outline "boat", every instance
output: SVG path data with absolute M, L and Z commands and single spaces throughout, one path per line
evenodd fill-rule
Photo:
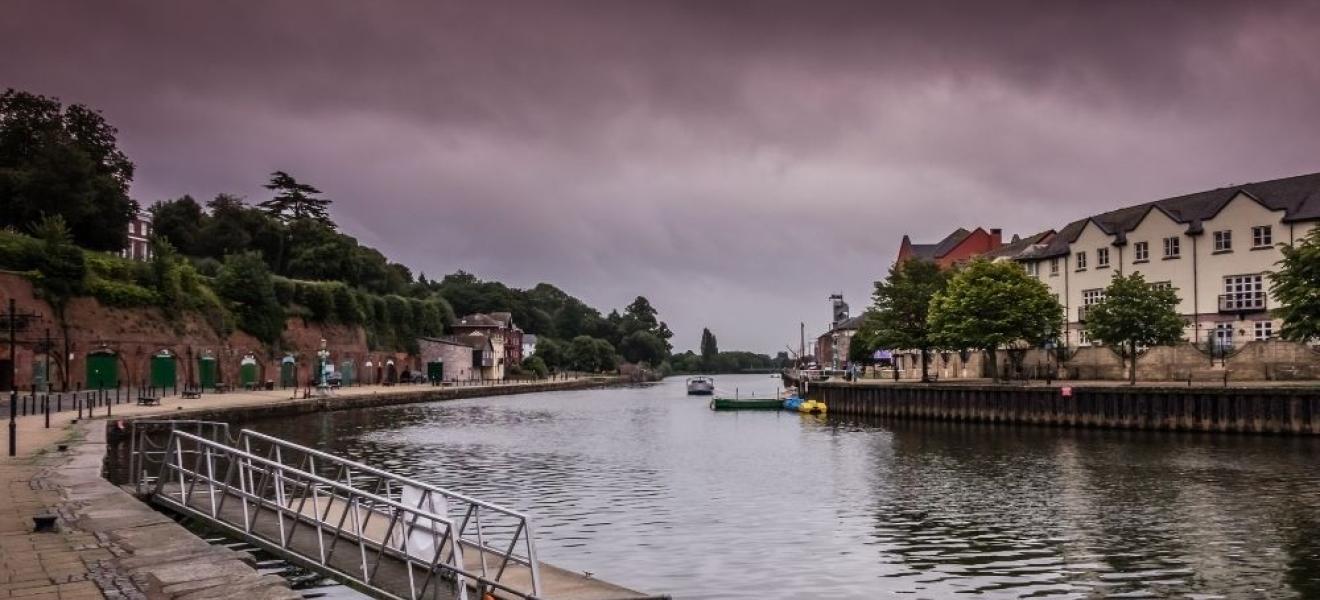
M 722 398 L 716 397 L 711 400 L 710 404 L 710 408 L 717 411 L 726 410 L 780 410 L 782 404 L 780 400 L 776 398 L 757 398 L 753 397 L 745 398 Z
M 686 380 L 687 395 L 713 395 L 714 391 L 714 382 L 713 378 L 701 376 L 703 377 L 691 377 Z
M 826 403 L 817 400 L 803 399 L 797 395 L 792 395 L 782 401 L 781 405 L 782 409 L 792 412 L 799 412 L 805 414 L 825 414 L 827 411 Z

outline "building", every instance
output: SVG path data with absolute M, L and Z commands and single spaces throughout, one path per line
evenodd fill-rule
M 511 312 L 498 312 L 489 314 L 476 313 L 462 317 L 452 324 L 451 329 L 457 337 L 475 334 L 490 337 L 495 345 L 499 347 L 499 365 L 501 372 L 506 364 L 521 364 L 523 357 L 523 331 L 513 323 Z
M 903 235 L 896 262 L 902 262 L 913 258 L 933 261 L 942 267 L 948 268 L 1002 247 L 1002 229 L 987 230 L 978 227 L 970 231 L 963 228 L 959 228 L 935 244 L 914 244 L 907 235 Z
M 144 211 L 138 211 L 131 218 L 128 225 L 127 244 L 121 252 L 121 256 L 129 259 L 143 261 L 150 260 L 151 256 L 150 238 L 152 227 L 150 215 Z
M 1282 257 L 1279 245 L 1294 243 L 1320 224 L 1320 172 L 1270 181 L 1248 183 L 1143 203 L 1071 222 L 1046 241 L 1025 245 L 1011 257 L 1050 288 L 1066 311 L 1065 345 L 1091 345 L 1083 330 L 1089 306 L 1104 299 L 1104 290 L 1115 274 L 1142 273 L 1151 284 L 1173 287 L 1180 300 L 1178 310 L 1186 319 L 1185 339 L 1208 348 L 1231 348 L 1253 340 L 1273 339 L 1281 324 L 1269 312 L 1279 304 L 1269 291 L 1268 273 Z
M 816 341 L 816 355 L 820 368 L 832 370 L 843 370 L 849 366 L 849 355 L 851 338 L 855 336 L 864 319 L 863 315 L 850 318 L 846 317 L 832 326 L 830 330 L 819 336 Z
M 440 381 L 463 381 L 481 378 L 481 372 L 474 370 L 474 347 L 461 342 L 447 338 L 422 337 L 418 339 L 418 354 L 424 371 L 430 378 L 433 372 L 432 365 L 439 362 Z
M 503 380 L 505 371 L 502 340 L 500 338 L 474 333 L 466 335 L 452 336 L 451 340 L 471 348 L 471 359 L 473 378 L 484 380 Z
M 537 342 L 537 336 L 534 334 L 523 334 L 521 348 L 522 352 L 522 356 L 524 359 L 531 356 L 535 353 Z

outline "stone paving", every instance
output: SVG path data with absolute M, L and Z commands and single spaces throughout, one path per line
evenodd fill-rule
M 99 407 L 94 417 L 77 422 L 74 411 L 51 414 L 51 428 L 45 428 L 42 414 L 17 417 L 18 452 L 16 457 L 0 456 L 0 599 L 59 600 L 185 598 L 191 600 L 243 597 L 247 600 L 292 600 L 301 597 L 276 576 L 260 576 L 246 561 L 248 556 L 211 545 L 100 477 L 105 448 L 105 407 Z M 186 409 L 209 409 L 290 402 L 290 391 L 207 394 L 198 399 L 164 398 L 160 406 L 112 405 L 109 418 L 173 413 Z M 408 393 L 427 394 L 435 388 L 419 387 L 361 387 L 337 391 L 339 397 Z M 57 532 L 34 532 L 34 514 L 56 514 Z

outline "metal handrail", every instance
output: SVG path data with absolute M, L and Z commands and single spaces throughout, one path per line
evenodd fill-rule
M 475 582 L 480 594 L 499 591 L 506 595 L 534 600 L 538 597 L 464 568 L 462 543 L 455 543 L 455 523 L 445 516 L 354 487 L 310 472 L 196 435 L 177 430 L 171 434 L 152 494 L 157 501 L 186 513 L 202 517 L 261 540 L 390 598 L 422 599 L 436 578 L 453 577 L 455 595 L 462 600 L 467 599 L 467 580 Z M 402 562 L 407 566 L 408 596 L 401 596 L 372 583 L 385 556 Z M 328 563 L 339 538 L 355 542 L 361 557 L 358 575 L 337 568 Z M 317 527 L 318 555 L 306 556 L 290 546 L 299 523 Z M 278 522 L 278 540 L 263 535 L 253 527 L 263 508 L 274 512 Z M 419 531 L 431 534 L 435 550 L 429 557 L 414 554 L 412 534 Z M 228 522 L 221 513 L 226 498 L 237 497 L 242 503 L 242 523 Z M 372 517 L 390 519 L 378 539 L 373 539 L 369 527 Z M 223 478 L 217 477 L 217 458 L 227 464 Z M 337 522 L 330 515 L 336 502 L 341 503 Z M 166 482 L 178 483 L 177 493 L 165 490 Z M 419 567 L 426 575 L 419 585 L 414 572 Z M 323 536 L 328 533 L 335 536 L 327 549 Z M 207 503 L 201 507 L 193 505 L 195 495 Z M 185 456 L 196 456 L 193 467 L 189 468 Z M 351 513 L 351 529 L 344 529 Z M 310 515 L 306 510 L 308 499 L 312 504 Z
M 130 434 L 129 479 L 139 496 L 145 493 L 147 462 L 160 462 L 149 460 L 155 456 L 163 456 L 165 452 L 165 444 L 159 445 L 152 442 L 150 433 L 162 429 L 171 432 L 181 429 L 194 428 L 200 436 L 209 430 L 211 439 L 222 439 L 227 442 L 233 440 L 229 434 L 229 424 L 224 422 L 197 420 L 161 420 L 142 419 L 130 421 Z
M 354 470 L 377 477 L 377 489 L 383 480 L 385 484 L 384 496 L 390 497 L 402 492 L 405 485 L 423 492 L 418 499 L 419 506 L 429 506 L 435 495 L 445 499 L 446 503 L 456 501 L 468 505 L 458 526 L 458 539 L 461 545 L 475 548 L 481 558 L 481 572 L 484 577 L 490 577 L 493 571 L 495 580 L 499 580 L 511 562 L 530 569 L 532 594 L 541 595 L 540 563 L 537 559 L 532 522 L 528 515 L 496 504 L 304 446 L 252 430 L 244 429 L 238 434 L 238 441 L 245 451 L 251 453 L 253 439 L 271 445 L 270 453 L 278 463 L 286 464 L 283 450 L 289 450 L 322 460 L 322 467 L 336 465 L 349 486 L 353 486 L 352 475 Z M 500 530 L 513 530 L 506 545 L 496 546 L 494 539 Z M 488 553 L 499 557 L 498 565 L 487 564 Z M 513 522 L 502 524 L 489 522 L 502 516 Z M 514 552 L 520 545 L 524 547 L 524 556 L 519 556 Z

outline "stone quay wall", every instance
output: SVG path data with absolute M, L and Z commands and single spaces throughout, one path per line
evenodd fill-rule
M 808 397 L 824 401 L 832 415 L 976 422 L 1129 429 L 1315 435 L 1320 433 L 1320 387 L 1120 387 L 1116 386 L 1074 387 L 1059 386 L 1031 387 L 989 385 L 913 384 L 858 385 L 841 383 L 812 383 Z

